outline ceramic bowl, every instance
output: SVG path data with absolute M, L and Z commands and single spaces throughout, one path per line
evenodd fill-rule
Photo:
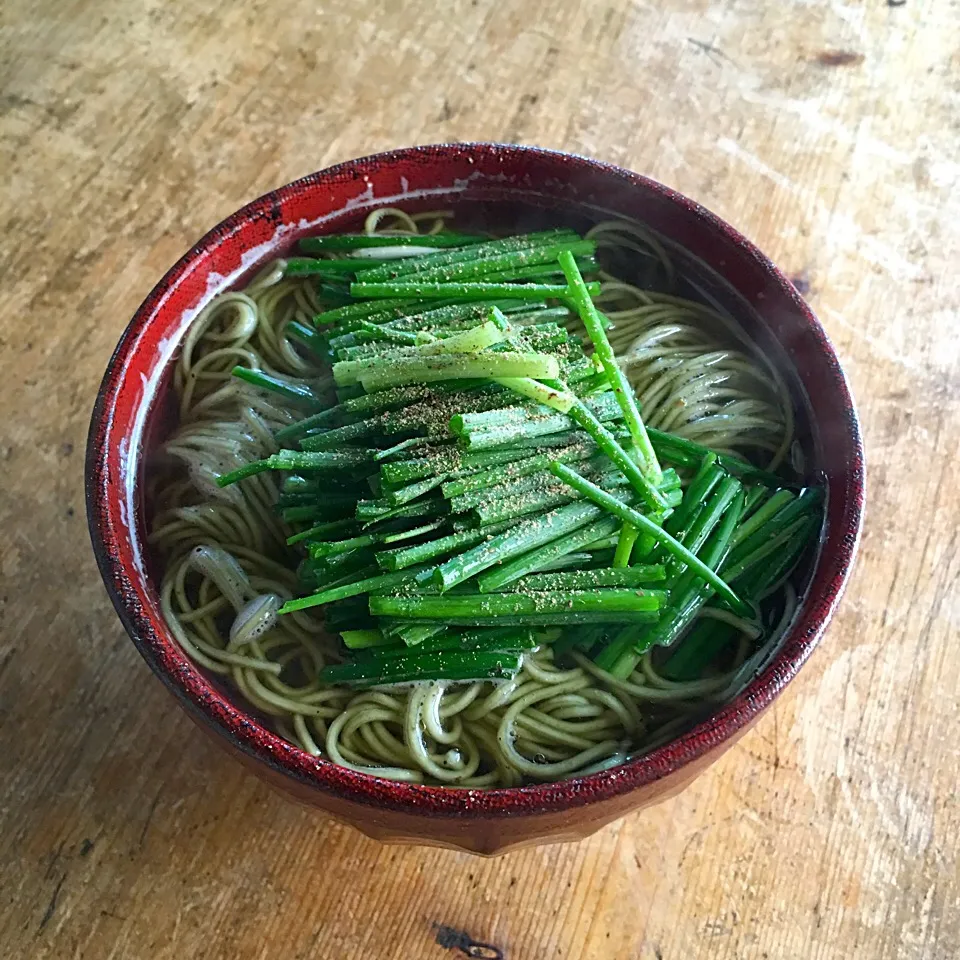
M 786 277 L 748 240 L 704 207 L 649 178 L 591 159 L 534 148 L 489 144 L 452 144 L 399 150 L 344 163 L 284 186 L 250 203 L 210 231 L 159 282 L 130 321 L 107 368 L 94 408 L 87 450 L 86 491 L 90 532 L 104 582 L 125 628 L 145 660 L 201 728 L 274 786 L 377 839 L 443 845 L 490 855 L 530 843 L 583 838 L 619 816 L 675 794 L 709 766 L 757 720 L 800 669 L 824 633 L 850 573 L 860 533 L 864 488 L 862 445 L 854 405 L 838 360 L 819 322 Z M 441 208 L 483 212 L 508 227 L 518 222 L 581 223 L 615 215 L 639 220 L 660 234 L 700 293 L 736 315 L 786 378 L 794 397 L 808 474 L 828 486 L 827 513 L 821 547 L 811 564 L 803 600 L 780 654 L 736 697 L 677 739 L 615 769 L 566 782 L 485 791 L 400 784 L 345 770 L 285 742 L 186 658 L 164 624 L 158 602 L 157 582 L 144 539 L 143 469 L 151 447 L 163 436 L 170 367 L 189 322 L 211 297 L 242 280 L 307 234 L 355 229 L 369 210 L 390 204 L 414 211 Z

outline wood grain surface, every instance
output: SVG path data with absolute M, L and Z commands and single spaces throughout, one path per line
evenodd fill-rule
M 5 0 L 0 6 L 0 798 L 0 955 L 4 958 L 267 958 L 463 958 L 462 930 L 511 959 L 954 958 L 960 954 L 960 807 L 958 520 L 960 516 L 960 7 L 955 0 L 661 0 L 352 0 L 348 3 L 250 0 Z M 93 397 L 110 353 L 133 310 L 158 278 L 204 230 L 254 196 L 315 169 L 382 148 L 452 139 L 497 139 L 579 151 L 648 173 L 705 203 L 757 241 L 803 288 L 836 343 L 860 404 L 868 450 L 869 516 L 859 566 L 840 614 L 816 656 L 758 727 L 683 795 L 576 844 L 539 848 L 488 861 L 441 850 L 381 846 L 276 796 L 194 731 L 127 641 L 97 575 L 83 519 L 82 452 Z

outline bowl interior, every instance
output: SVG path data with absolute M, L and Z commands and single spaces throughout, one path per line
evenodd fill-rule
M 287 253 L 303 235 L 358 229 L 369 210 L 396 204 L 409 212 L 454 209 L 458 227 L 510 232 L 562 225 L 583 229 L 600 220 L 618 217 L 636 220 L 659 234 L 690 289 L 680 292 L 713 305 L 734 319 L 783 377 L 792 396 L 806 481 L 826 483 L 829 503 L 819 551 L 800 574 L 805 586 L 792 631 L 775 660 L 731 703 L 718 707 L 680 738 L 616 770 L 583 778 L 617 793 L 676 768 L 732 734 L 768 704 L 808 656 L 838 598 L 859 533 L 862 470 L 856 418 L 839 366 L 820 326 L 792 287 L 759 252 L 730 228 L 697 205 L 644 178 L 565 155 L 513 149 L 516 172 L 506 173 L 504 161 L 482 151 L 459 158 L 471 175 L 458 178 L 458 165 L 425 164 L 423 150 L 398 153 L 407 162 L 361 161 L 301 181 L 251 204 L 205 237 L 159 284 L 131 323 L 107 371 L 95 413 L 88 455 L 88 496 L 91 527 L 102 571 L 122 619 L 146 659 L 186 704 L 245 750 L 299 779 L 341 792 L 373 779 L 315 759 L 263 729 L 255 714 L 234 704 L 230 693 L 187 661 L 162 624 L 157 595 L 158 565 L 145 546 L 147 472 L 153 450 L 175 422 L 169 381 L 179 346 L 191 321 L 215 293 L 242 285 L 267 262 Z M 401 806 L 419 791 L 446 794 L 446 808 L 464 791 L 383 783 L 378 794 Z M 569 789 L 549 784 L 521 789 L 540 793 L 545 804 L 579 802 Z M 495 808 L 493 796 L 518 790 L 486 791 Z M 363 183 L 367 189 L 351 200 L 350 195 Z

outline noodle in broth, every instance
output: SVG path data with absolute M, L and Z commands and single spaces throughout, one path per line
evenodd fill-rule
M 281 602 L 296 595 L 298 583 L 287 539 L 293 532 L 274 509 L 280 489 L 273 473 L 262 473 L 227 488 L 217 487 L 216 476 L 277 451 L 274 432 L 296 419 L 277 399 L 230 375 L 237 364 L 295 382 L 303 377 L 333 397 L 332 379 L 289 332 L 291 323 L 310 325 L 323 308 L 309 279 L 284 279 L 281 260 L 264 268 L 243 291 L 223 293 L 207 306 L 189 330 L 174 372 L 179 424 L 165 444 L 148 493 L 155 511 L 149 541 L 164 563 L 160 604 L 174 637 L 195 664 L 220 677 L 294 745 L 350 769 L 395 780 L 466 787 L 512 787 L 530 781 L 559 780 L 611 767 L 676 735 L 705 704 L 729 697 L 772 653 L 791 620 L 797 596 L 791 587 L 779 590 L 760 649 L 756 649 L 757 625 L 720 610 L 705 608 L 701 616 L 722 616 L 739 630 L 740 640 L 725 669 L 692 681 L 674 682 L 659 674 L 657 649 L 646 652 L 628 680 L 615 679 L 577 650 L 558 664 L 548 644 L 526 654 L 518 676 L 500 684 L 431 682 L 361 691 L 320 683 L 319 670 L 344 658 L 338 644 L 311 610 L 276 616 Z M 779 375 L 752 352 L 735 325 L 711 306 L 639 287 L 604 272 L 598 304 L 615 324 L 609 338 L 641 403 L 646 424 L 776 469 L 788 455 L 794 437 L 791 404 Z M 655 269 L 667 289 L 674 287 L 674 266 L 657 240 L 636 224 L 613 221 L 597 224 L 587 235 L 612 262 L 642 262 Z M 365 232 L 407 236 L 442 231 L 449 212 L 410 214 L 382 208 L 367 217 Z

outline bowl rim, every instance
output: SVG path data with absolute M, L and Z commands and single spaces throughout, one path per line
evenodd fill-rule
M 819 642 L 836 609 L 852 571 L 862 529 L 865 488 L 863 444 L 854 402 L 834 348 L 814 313 L 782 272 L 751 241 L 702 205 L 651 178 L 615 165 L 571 153 L 539 147 L 472 141 L 400 148 L 349 160 L 290 182 L 249 202 L 210 230 L 160 278 L 128 323 L 107 365 L 92 413 L 85 457 L 85 492 L 88 526 L 102 580 L 126 631 L 145 660 L 191 716 L 248 757 L 318 791 L 348 802 L 416 815 L 493 819 L 564 811 L 626 794 L 673 774 L 744 731 L 796 675 Z M 292 745 L 218 691 L 184 655 L 170 633 L 159 635 L 134 592 L 130 572 L 121 560 L 114 531 L 123 520 L 124 506 L 107 469 L 108 429 L 116 410 L 116 388 L 145 331 L 165 300 L 204 255 L 253 218 L 276 218 L 280 201 L 361 169 L 453 154 L 475 158 L 493 155 L 561 160 L 657 194 L 693 214 L 707 228 L 722 233 L 792 301 L 800 319 L 816 337 L 822 354 L 817 361 L 829 363 L 841 404 L 848 412 L 843 429 L 848 454 L 842 519 L 831 554 L 836 572 L 822 595 L 807 595 L 780 652 L 740 693 L 682 735 L 617 767 L 576 779 L 509 788 L 475 789 L 400 783 L 343 768 Z M 788 657 L 788 640 L 802 630 L 804 643 Z M 158 648 L 173 654 L 175 669 L 159 660 Z M 813 571 L 825 561 L 822 548 Z M 139 462 L 140 450 L 130 453 Z

